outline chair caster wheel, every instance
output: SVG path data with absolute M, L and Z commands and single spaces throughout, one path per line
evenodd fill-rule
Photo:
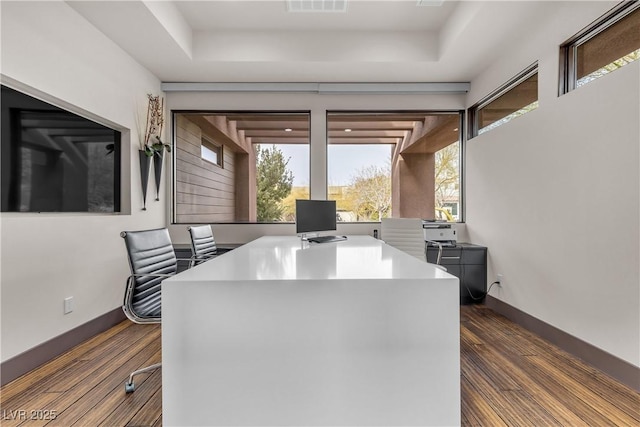
M 125 391 L 126 393 L 130 393 L 134 392 L 135 388 L 135 387 L 134 383 L 125 383 Z

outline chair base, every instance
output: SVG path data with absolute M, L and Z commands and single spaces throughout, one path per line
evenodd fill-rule
M 127 393 L 131 393 L 135 391 L 135 385 L 133 381 L 133 377 L 136 375 L 147 372 L 155 370 L 161 368 L 162 363 L 157 363 L 144 368 L 142 368 L 131 373 L 128 380 L 125 384 L 125 392 Z

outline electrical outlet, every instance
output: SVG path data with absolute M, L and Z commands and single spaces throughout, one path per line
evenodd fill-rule
M 498 282 L 498 286 L 503 286 L 504 284 L 504 276 L 501 274 L 497 274 L 496 277 L 496 282 Z
M 64 314 L 68 314 L 72 312 L 74 308 L 74 306 L 73 297 L 69 297 L 64 299 Z

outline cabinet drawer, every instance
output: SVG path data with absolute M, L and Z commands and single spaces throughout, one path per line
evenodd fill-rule
M 458 247 L 447 248 L 443 248 L 442 254 L 441 265 L 447 265 L 462 264 L 466 265 L 473 264 L 477 264 L 482 265 L 486 264 L 486 248 L 482 247 L 456 246 Z M 437 247 L 428 247 L 427 252 L 427 261 L 431 263 L 436 263 L 438 251 Z
M 456 265 L 462 263 L 462 252 L 463 252 L 461 248 L 455 247 L 457 248 L 443 248 L 441 261 L 440 264 L 445 265 Z M 438 254 L 438 248 L 432 247 L 427 248 L 427 261 L 431 263 L 436 263 Z

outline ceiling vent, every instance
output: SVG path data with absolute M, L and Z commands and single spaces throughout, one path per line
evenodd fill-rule
M 442 5 L 444 2 L 444 0 L 417 0 L 417 6 L 442 6 Z
M 287 10 L 289 12 L 346 12 L 347 6 L 347 0 L 286 0 Z

